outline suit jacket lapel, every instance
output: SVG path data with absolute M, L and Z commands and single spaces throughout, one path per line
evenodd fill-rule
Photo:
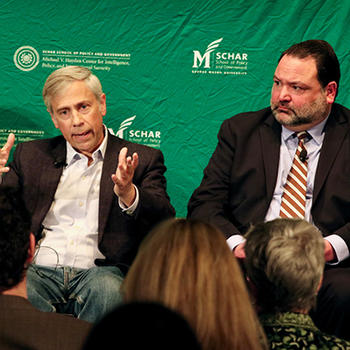
M 337 105 L 333 105 L 331 113 L 327 121 L 325 128 L 325 135 L 322 146 L 315 176 L 315 180 L 313 194 L 313 202 L 315 202 L 326 179 L 328 175 L 332 168 L 333 163 L 340 149 L 346 135 L 349 131 L 348 128 L 347 121 L 341 113 Z
M 280 149 L 281 127 L 279 123 L 275 119 L 271 113 L 267 118 L 264 123 L 260 128 L 259 133 L 260 131 L 261 156 L 262 156 L 264 165 L 265 173 L 266 186 L 267 194 L 266 199 L 269 206 L 275 188 L 278 170 Z
M 99 240 L 100 240 L 108 219 L 110 209 L 115 198 L 115 195 L 113 189 L 114 185 L 111 176 L 116 170 L 118 159 L 119 152 L 123 145 L 123 141 L 120 139 L 109 134 L 108 139 L 103 165 L 100 185 L 99 206 L 99 226 L 98 224 Z

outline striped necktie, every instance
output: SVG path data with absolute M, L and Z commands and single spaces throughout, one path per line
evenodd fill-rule
M 307 153 L 304 144 L 305 139 L 308 135 L 307 131 L 302 131 L 297 134 L 298 140 L 298 145 L 289 174 L 288 174 L 282 197 L 280 213 L 280 217 L 285 218 L 305 218 L 306 189 L 307 179 L 307 162 L 306 157 Z

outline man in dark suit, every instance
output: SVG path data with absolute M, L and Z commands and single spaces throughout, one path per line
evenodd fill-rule
M 42 231 L 42 237 L 36 253 L 35 264 L 28 270 L 28 295 L 31 302 L 41 310 L 71 313 L 80 318 L 94 322 L 121 301 L 119 289 L 124 275 L 136 254 L 140 242 L 152 227 L 160 221 L 175 214 L 166 192 L 165 167 L 162 153 L 158 150 L 128 142 L 109 134 L 102 121 L 106 111 L 106 98 L 98 78 L 85 67 L 70 66 L 56 70 L 48 77 L 43 90 L 43 98 L 55 126 L 63 135 L 51 139 L 31 141 L 18 145 L 14 153 L 13 162 L 6 168 L 7 157 L 15 138 L 11 134 L 0 154 L 0 172 L 5 172 L 2 183 L 19 189 L 32 216 L 32 231 L 38 233 Z
M 347 329 L 350 319 L 350 277 L 349 260 L 350 238 L 350 110 L 334 102 L 338 91 L 340 75 L 339 62 L 332 48 L 327 42 L 319 40 L 309 40 L 294 45 L 282 53 L 274 75 L 270 107 L 259 111 L 240 114 L 223 122 L 218 137 L 218 145 L 205 170 L 202 182 L 192 195 L 188 207 L 188 217 L 201 219 L 211 222 L 222 230 L 237 258 L 244 258 L 244 234 L 250 225 L 262 221 L 268 221 L 281 216 L 293 217 L 300 216 L 318 227 L 323 234 L 325 245 L 325 258 L 328 263 L 325 272 L 323 285 L 319 295 L 318 306 L 314 316 L 316 322 L 324 331 L 334 333 L 341 337 L 350 337 Z M 307 183 L 303 185 L 305 190 L 302 215 L 294 215 L 281 210 L 286 204 L 285 194 L 286 185 L 295 156 L 297 163 L 307 165 Z M 307 130 L 306 138 L 301 147 L 296 134 Z
M 24 206 L 19 193 L 5 187 L 0 187 L 0 225 L 1 229 L 0 240 L 0 348 L 4 350 L 11 349 L 31 349 L 44 350 L 81 349 L 91 327 L 89 323 L 69 316 L 42 312 L 33 307 L 27 299 L 26 284 L 26 271 L 33 257 L 35 250 L 35 237 L 30 231 L 30 215 Z

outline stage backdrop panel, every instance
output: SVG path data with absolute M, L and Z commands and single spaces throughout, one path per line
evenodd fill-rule
M 111 1 L 106 0 L 44 1 L 5 1 L 0 3 L 1 39 L 0 69 L 2 93 L 0 99 L 0 142 L 3 146 L 9 132 L 16 133 L 16 142 L 55 136 L 59 133 L 54 127 L 42 101 L 41 92 L 46 78 L 54 69 L 69 65 L 88 66 L 100 79 L 107 97 L 107 115 L 104 122 L 112 132 L 126 139 L 161 149 L 164 153 L 167 167 L 168 192 L 179 216 L 185 216 L 188 199 L 201 180 L 202 172 L 215 148 L 218 129 L 223 120 L 239 112 L 255 110 L 268 106 L 274 70 L 280 53 L 292 44 L 307 39 L 326 39 L 333 46 L 340 60 L 342 72 L 338 102 L 350 106 L 349 86 L 350 2 L 341 0 L 301 0 L 287 1 L 223 0 L 198 1 L 172 0 L 148 1 L 127 0 Z

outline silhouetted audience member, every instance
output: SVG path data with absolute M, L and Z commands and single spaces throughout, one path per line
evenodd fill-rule
M 207 350 L 263 349 L 265 338 L 250 300 L 240 269 L 221 232 L 210 225 L 201 222 L 182 219 L 173 219 L 162 223 L 151 232 L 142 243 L 136 258 L 127 275 L 122 288 L 126 302 L 137 301 L 149 301 L 160 302 L 170 308 L 182 314 L 187 320 L 196 333 L 202 349 Z
M 245 263 L 247 274 L 256 298 L 257 307 L 260 312 L 260 319 L 272 349 L 350 349 L 350 342 L 321 332 L 314 324 L 308 313 L 316 304 L 317 294 L 322 282 L 322 278 L 325 261 L 325 244 L 321 234 L 317 228 L 303 220 L 297 219 L 276 219 L 269 222 L 257 224 L 247 232 L 246 237 L 245 251 L 246 255 Z
M 149 303 L 135 302 L 133 303 L 127 303 L 118 307 L 106 316 L 98 323 L 95 326 L 88 337 L 83 350 L 107 349 L 114 348 L 119 350 L 130 349 L 174 350 L 187 349 L 199 350 L 200 346 L 193 331 L 186 320 L 178 313 L 158 303 Z
M 33 257 L 35 249 L 35 237 L 30 231 L 30 217 L 19 196 L 14 190 L 4 187 L 0 187 L 0 349 L 4 350 L 11 349 L 60 350 L 80 349 L 91 327 L 89 323 L 63 315 L 42 312 L 34 308 L 27 299 L 26 284 L 26 271 Z

